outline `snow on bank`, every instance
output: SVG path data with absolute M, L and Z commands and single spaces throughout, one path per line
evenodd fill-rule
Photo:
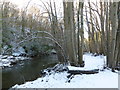
M 72 78 L 70 82 L 68 82 L 68 78 L 66 77 L 70 74 L 67 73 L 67 71 L 56 73 L 53 72 L 51 75 L 46 75 L 45 77 L 39 78 L 38 79 L 34 81 L 26 82 L 25 84 L 19 85 L 17 84 L 11 88 L 118 88 L 118 74 L 105 69 L 104 71 L 100 71 L 99 73 L 95 74 L 86 75 L 86 74 L 79 75 L 75 75 L 74 78 Z M 105 57 L 103 56 L 97 56 L 95 57 L 90 54 L 85 54 L 84 56 L 85 64 L 86 64 L 84 68 L 85 69 L 102 69 L 104 65 L 105 59 Z M 80 68 L 69 66 L 69 68 L 73 70 L 74 69 L 80 69 L 81 71 L 81 68 Z
M 31 59 L 29 57 L 17 56 L 16 57 L 7 55 L 0 55 L 0 67 L 4 68 L 5 67 L 10 67 L 12 64 L 17 62 L 18 61 Z
M 118 75 L 107 70 L 103 71 L 105 72 L 100 72 L 99 74 L 87 75 L 75 75 L 73 79 L 72 79 L 70 83 L 66 82 L 68 81 L 67 74 L 68 76 L 67 72 L 57 73 L 53 74 L 49 76 L 47 76 L 43 78 L 38 78 L 37 80 L 30 82 L 28 82 L 22 85 L 16 85 L 12 88 L 118 88 Z
M 87 53 L 84 55 L 83 54 L 83 59 L 85 62 L 85 66 L 82 68 L 75 67 L 71 66 L 68 66 L 69 70 L 87 70 L 98 69 L 102 70 L 104 67 L 106 63 L 106 56 L 101 56 L 103 55 L 97 56 L 96 57 L 91 54 Z

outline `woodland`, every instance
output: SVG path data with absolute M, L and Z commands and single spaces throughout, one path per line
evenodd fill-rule
M 106 64 L 103 69 L 110 68 L 112 72 L 115 72 L 115 70 L 120 70 L 120 1 L 116 2 L 110 0 L 88 1 L 71 0 L 73 1 L 65 0 L 61 1 L 61 9 L 59 6 L 55 1 L 50 1 L 45 2 L 41 0 L 40 0 L 41 4 L 38 4 L 30 5 L 31 1 L 32 0 L 30 0 L 24 8 L 18 8 L 18 6 L 13 3 L 6 1 L 1 2 L 0 5 L 0 30 L 1 28 L 0 35 L 0 54 L 4 56 L 5 55 L 13 55 L 13 53 L 17 52 L 19 48 L 20 48 L 24 49 L 24 53 L 21 53 L 20 55 L 34 58 L 42 55 L 48 57 L 45 55 L 50 55 L 52 50 L 54 50 L 60 64 L 66 65 L 68 64 L 72 66 L 79 67 L 83 67 L 85 66 L 85 62 L 83 56 L 86 52 L 91 53 L 92 53 L 94 57 L 101 55 L 106 56 Z

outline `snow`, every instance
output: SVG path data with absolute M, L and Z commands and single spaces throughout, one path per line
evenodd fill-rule
M 4 68 L 5 67 L 10 67 L 12 62 L 17 62 L 18 61 L 31 59 L 29 57 L 17 56 L 16 57 L 7 55 L 0 55 L 0 67 Z
M 24 48 L 20 47 L 18 48 L 18 52 L 22 53 L 26 53 L 25 52 Z
M 20 47 L 17 49 L 16 50 L 14 53 L 11 54 L 14 56 L 20 56 L 21 54 L 25 54 L 25 52 L 24 48 Z
M 18 56 L 22 53 L 15 53 L 11 54 L 14 56 Z
M 106 63 L 106 56 L 102 56 L 102 55 L 94 57 L 94 56 L 91 55 L 93 54 L 88 54 L 88 53 L 84 55 L 83 54 L 83 58 L 85 62 L 85 66 L 82 68 L 70 66 L 68 66 L 69 71 L 70 70 L 89 70 L 98 69 L 102 70 L 104 67 Z
M 67 73 L 67 71 L 57 73 L 53 72 L 51 75 L 47 75 L 44 77 L 39 78 L 36 80 L 27 82 L 21 85 L 16 84 L 16 85 L 11 88 L 118 88 L 118 73 L 114 73 L 109 70 L 105 69 L 103 71 L 99 71 L 99 73 L 95 74 L 91 74 L 87 75 L 87 74 L 78 75 L 74 75 L 74 79 L 73 77 L 69 83 L 68 80 L 70 80 L 66 77 L 70 74 Z M 95 57 L 91 55 L 93 54 L 85 54 L 84 57 L 85 64 L 86 64 L 84 68 L 69 66 L 67 67 L 72 70 L 80 69 L 78 70 L 84 69 L 88 70 L 93 69 L 103 69 L 106 59 L 105 58 L 107 57 L 103 56 L 97 56 Z
M 53 49 L 52 48 L 51 53 L 55 53 L 57 52 Z

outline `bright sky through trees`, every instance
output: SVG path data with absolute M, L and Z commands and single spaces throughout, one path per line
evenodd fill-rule
M 33 5 L 40 7 L 40 12 L 44 12 L 44 5 L 42 4 L 46 2 L 49 2 L 49 0 L 7 0 L 5 1 L 9 1 L 15 4 L 21 9 L 23 9 L 27 6 L 28 2 L 30 2 L 28 7 L 32 6 Z M 63 6 L 62 4 L 63 0 L 58 0 L 60 1 L 56 0 L 51 0 L 51 1 L 55 1 L 56 5 L 58 9 L 57 10 L 58 18 L 60 16 L 61 18 L 62 14 Z M 86 39 L 88 36 L 87 32 L 86 31 L 86 27 L 85 29 L 86 26 L 87 25 L 84 26 L 85 30 L 85 34 L 84 35 Z M 89 1 L 96 2 L 96 0 L 95 0 L 91 0 Z M 85 0 L 83 1 L 87 1 L 89 0 Z M 78 0 L 73 0 L 76 1 Z M 70 0 L 70 1 L 71 1 L 72 0 Z M 41 9 L 41 7 L 42 7 L 42 8 Z M 86 23 L 85 22 L 85 24 L 86 24 Z M 43 2 L 43 3 L 42 3 L 42 2 Z

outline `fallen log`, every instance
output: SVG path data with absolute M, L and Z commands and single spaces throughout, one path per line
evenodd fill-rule
M 99 73 L 99 69 L 87 70 L 69 70 L 68 68 L 68 71 L 69 75 L 67 76 L 68 80 L 66 82 L 70 83 L 71 79 L 74 78 L 75 74 L 76 75 L 89 74 L 94 74 Z
M 77 74 L 94 74 L 99 73 L 99 69 L 95 69 L 91 70 L 68 70 L 68 73 L 76 75 Z

